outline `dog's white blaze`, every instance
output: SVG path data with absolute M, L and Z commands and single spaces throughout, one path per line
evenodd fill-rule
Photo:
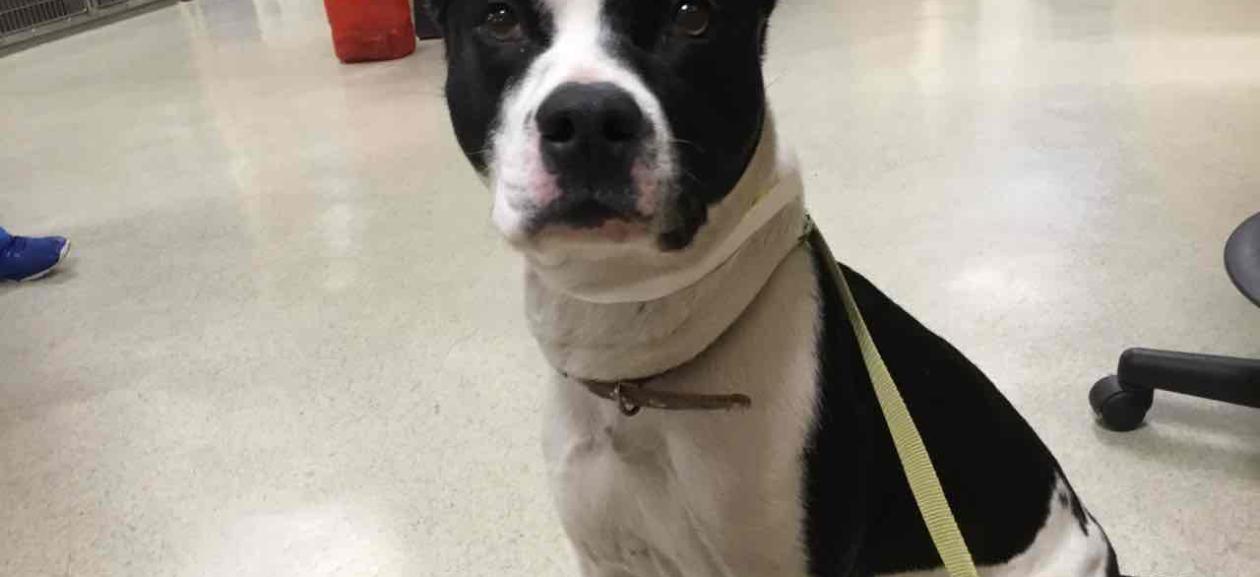
M 607 46 L 602 0 L 542 0 L 541 6 L 551 17 L 555 25 L 555 34 L 551 46 L 533 62 L 518 84 L 505 95 L 492 144 L 490 171 L 495 196 L 492 220 L 511 242 L 523 242 L 529 214 L 559 196 L 554 177 L 548 173 L 541 159 L 538 130 L 534 121 L 535 111 L 558 86 L 571 82 L 589 83 L 605 82 L 617 85 L 633 97 L 653 127 L 654 143 L 648 145 L 634 172 L 639 208 L 649 215 L 655 211 L 664 187 L 673 180 L 672 133 L 660 103 L 639 77 L 611 54 Z

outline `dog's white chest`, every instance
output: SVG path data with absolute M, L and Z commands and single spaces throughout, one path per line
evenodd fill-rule
M 815 390 L 814 342 L 817 318 L 811 262 L 803 250 L 788 258 L 742 319 L 699 358 L 651 385 L 706 394 L 744 392 L 753 398 L 753 409 L 733 412 L 669 412 L 646 410 L 631 419 L 623 416 L 612 402 L 596 397 L 575 383 L 558 379 L 546 422 L 545 446 L 555 499 L 586 576 L 681 577 L 804 576 L 806 558 L 801 548 L 801 453 L 811 424 Z
M 619 571 L 638 576 L 722 575 L 704 555 L 706 531 L 695 517 L 714 518 L 716 511 L 690 512 L 698 506 L 678 471 L 691 469 L 691 465 L 675 463 L 669 452 L 669 442 L 659 430 L 651 430 L 646 424 L 625 422 L 614 412 L 596 411 L 588 426 L 556 432 L 561 436 L 552 461 L 556 495 L 565 524 L 582 558 L 594 573 Z

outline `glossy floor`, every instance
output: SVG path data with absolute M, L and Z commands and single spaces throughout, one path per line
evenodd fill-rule
M 488 226 L 489 199 L 454 147 L 441 98 L 442 54 L 434 43 L 397 62 L 342 67 L 332 56 L 320 3 L 303 0 L 197 0 L 0 59 L 0 223 L 18 233 L 65 233 L 77 243 L 67 270 L 41 283 L 0 287 L 0 574 L 145 576 L 574 575 L 544 488 L 536 436 L 543 363 L 522 326 L 519 265 Z M 1147 428 L 1125 435 L 1102 432 L 1092 421 L 1085 392 L 1129 344 L 1260 356 L 1260 313 L 1232 289 L 1221 267 L 1221 248 L 1232 226 L 1260 208 L 1260 7 L 1252 0 L 1084 1 L 783 0 L 774 30 L 768 76 L 781 123 L 802 154 L 815 213 L 839 252 L 984 366 L 1053 447 L 1089 505 L 1109 530 L 1127 571 L 1148 577 L 1256 575 L 1260 566 L 1260 413 L 1161 395 Z

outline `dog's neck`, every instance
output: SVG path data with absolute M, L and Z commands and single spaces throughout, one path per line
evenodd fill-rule
M 656 375 L 695 359 L 740 317 L 787 254 L 799 243 L 804 219 L 801 178 L 793 156 L 780 144 L 772 123 L 767 121 L 760 144 L 741 180 L 723 201 L 711 209 L 709 221 L 688 250 L 637 270 L 651 280 L 619 276 L 613 270 L 597 274 L 557 274 L 557 269 L 532 260 L 527 268 L 526 298 L 529 326 L 554 369 L 577 378 L 605 381 L 640 379 Z

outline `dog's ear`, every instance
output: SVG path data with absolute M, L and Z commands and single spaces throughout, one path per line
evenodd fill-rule
M 764 59 L 766 51 L 766 46 L 768 41 L 769 27 L 769 22 L 772 15 L 777 4 L 777 0 L 763 0 L 764 10 L 763 20 L 761 24 L 760 52 Z

